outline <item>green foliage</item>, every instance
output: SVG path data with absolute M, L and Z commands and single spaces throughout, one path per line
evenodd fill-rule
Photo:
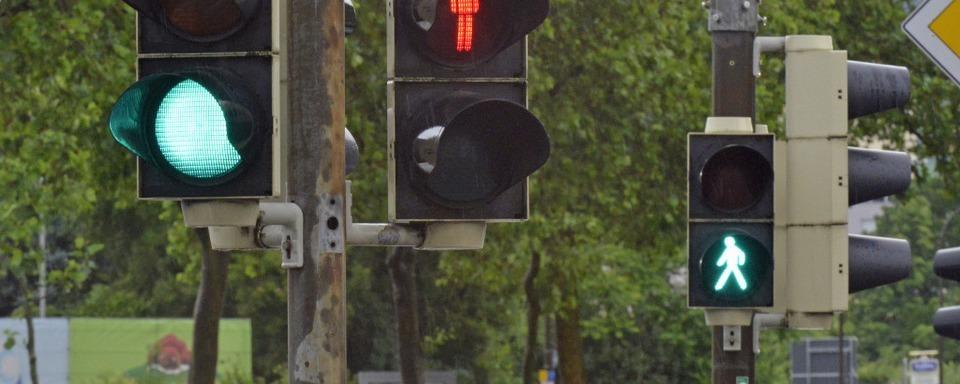
M 98 184 L 102 181 L 94 170 L 104 140 L 92 131 L 101 120 L 112 96 L 102 91 L 112 83 L 119 84 L 113 76 L 131 68 L 129 64 L 112 67 L 104 56 L 132 54 L 129 44 L 121 44 L 114 36 L 123 34 L 131 29 L 108 21 L 126 14 L 124 9 L 112 2 L 102 0 L 85 2 L 17 1 L 0 5 L 0 47 L 0 97 L 4 102 L 0 107 L 0 170 L 0 241 L 0 278 L 13 278 L 29 315 L 38 272 L 45 256 L 38 247 L 38 238 L 42 231 L 56 226 L 78 228 L 68 233 L 67 245 L 60 246 L 70 254 L 64 266 L 50 272 L 47 281 L 65 295 L 82 286 L 94 265 L 91 258 L 104 249 L 103 243 L 88 242 L 82 233 L 85 226 L 84 217 L 93 211 L 98 202 Z M 56 19 L 58 28 L 48 28 L 51 19 Z

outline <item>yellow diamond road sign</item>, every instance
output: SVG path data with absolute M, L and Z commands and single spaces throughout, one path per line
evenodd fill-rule
M 960 0 L 928 0 L 917 8 L 902 25 L 903 31 L 960 87 Z

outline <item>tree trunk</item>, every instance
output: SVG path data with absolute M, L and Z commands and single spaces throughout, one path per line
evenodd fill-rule
M 194 231 L 201 241 L 202 275 L 194 310 L 193 351 L 193 359 L 189 375 L 189 383 L 194 384 L 213 384 L 216 378 L 218 353 L 218 341 L 219 323 L 224 307 L 229 259 L 227 252 L 215 251 L 211 249 L 207 228 L 199 228 Z
M 572 284 L 561 288 L 563 304 L 556 318 L 557 330 L 557 339 L 559 359 L 559 374 L 562 384 L 586 384 L 583 368 L 583 349 L 580 331 L 580 311 L 576 296 L 576 288 Z
M 535 283 L 540 267 L 540 253 L 534 250 L 531 254 L 530 264 L 524 279 L 524 287 L 527 303 L 527 333 L 523 367 L 523 380 L 525 384 L 538 384 L 536 359 L 537 349 L 537 344 L 538 324 L 541 311 L 540 300 Z
M 35 342 L 35 332 L 33 320 L 32 303 L 28 302 L 25 308 L 24 316 L 27 327 L 27 342 L 26 346 L 28 351 L 28 359 L 30 372 L 31 382 L 35 384 L 41 383 L 38 378 L 37 361 Z
M 416 253 L 412 248 L 398 247 L 390 253 L 387 259 L 387 265 L 392 281 L 396 321 L 396 326 L 401 377 L 404 384 L 423 384 L 423 374 L 420 362 L 420 347 L 421 337 L 419 327 L 418 310 L 417 306 L 418 300 L 415 265 Z

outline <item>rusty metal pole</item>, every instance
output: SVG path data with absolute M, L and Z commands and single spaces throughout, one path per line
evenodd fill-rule
M 753 56 L 753 46 L 760 20 L 758 12 L 759 0 L 708 0 L 703 3 L 709 9 L 708 18 L 708 28 L 712 37 L 712 71 L 713 75 L 712 98 L 712 116 L 725 117 L 749 117 L 755 121 L 755 78 L 752 70 Z M 741 348 L 737 351 L 725 351 L 723 347 L 724 343 L 724 327 L 717 326 L 713 328 L 712 351 L 712 384 L 755 384 L 755 358 L 751 326 L 741 328 Z
M 288 370 L 290 383 L 346 384 L 347 380 L 346 347 L 345 242 L 346 203 L 344 139 L 345 121 L 344 49 L 344 6 L 342 0 L 281 0 L 279 14 L 281 18 L 279 39 L 286 44 L 287 63 L 280 71 L 280 96 L 285 98 L 284 104 L 288 136 L 287 197 L 302 209 L 304 224 L 304 267 L 288 269 Z

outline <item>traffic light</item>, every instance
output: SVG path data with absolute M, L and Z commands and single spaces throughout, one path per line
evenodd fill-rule
M 787 160 L 786 223 L 786 265 L 785 308 L 794 318 L 790 326 L 800 328 L 828 328 L 833 312 L 847 310 L 849 293 L 895 282 L 907 277 L 911 270 L 909 245 L 905 240 L 847 234 L 847 206 L 903 192 L 908 188 L 911 180 L 910 158 L 906 153 L 847 147 L 848 120 L 904 106 L 909 97 L 909 71 L 903 67 L 848 61 L 846 51 L 835 51 L 830 36 L 789 36 L 785 38 L 786 61 L 786 156 Z
M 766 133 L 754 133 L 747 118 L 745 129 L 734 129 L 735 125 L 722 125 L 723 119 L 709 118 L 706 133 L 691 133 L 688 137 L 688 304 L 692 307 L 716 308 L 720 307 L 735 308 L 769 307 L 773 305 L 774 273 L 774 136 Z
M 952 306 L 948 307 L 940 308 L 935 312 L 933 319 L 933 324 L 935 332 L 942 336 L 958 340 L 960 340 L 960 306 Z M 960 247 L 955 248 L 943 249 L 936 251 L 934 262 L 934 271 L 936 275 L 942 278 L 955 281 L 960 281 Z
M 526 36 L 546 19 L 549 7 L 548 0 L 395 0 L 388 3 L 388 63 L 389 217 L 392 222 L 441 221 L 505 221 L 524 220 L 528 217 L 527 177 L 545 164 L 550 152 L 549 139 L 542 124 L 526 107 Z
M 278 8 L 272 0 L 234 0 L 212 1 L 178 0 L 124 0 L 138 12 L 138 80 L 120 96 L 109 117 L 109 129 L 116 141 L 138 157 L 139 197 L 149 199 L 259 198 L 279 195 L 279 184 L 276 168 L 280 148 L 273 145 L 280 132 L 274 126 L 276 112 L 274 91 L 278 83 L 279 49 L 274 49 L 272 33 L 272 15 Z

